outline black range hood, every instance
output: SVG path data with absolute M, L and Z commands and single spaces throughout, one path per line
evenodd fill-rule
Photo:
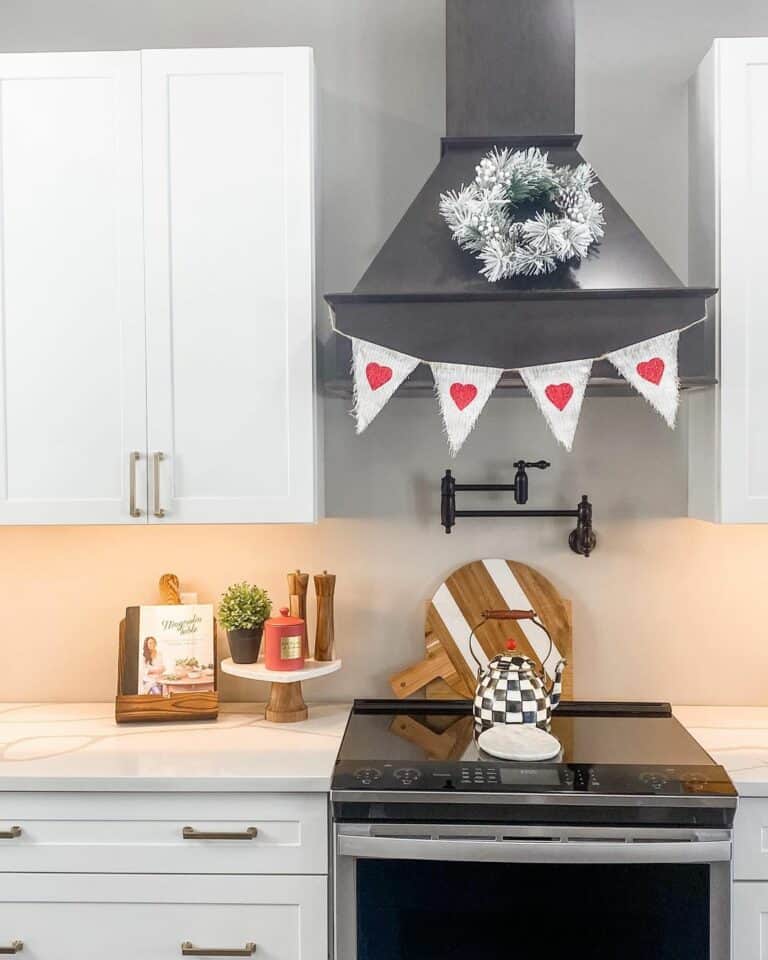
M 457 246 L 438 210 L 439 194 L 473 180 L 478 160 L 494 146 L 540 147 L 556 165 L 582 163 L 574 127 L 575 50 L 573 0 L 446 0 L 446 130 L 439 163 L 352 293 L 326 294 L 337 331 L 423 359 L 508 368 L 593 357 L 698 321 L 706 315 L 706 302 L 717 290 L 688 287 L 682 283 L 600 180 L 591 194 L 604 205 L 605 237 L 579 265 L 564 266 L 546 277 L 518 278 L 491 283 L 479 275 L 476 257 Z M 715 383 L 714 337 L 710 320 L 682 334 L 680 345 L 680 376 L 683 387 Z M 591 384 L 617 393 L 630 392 L 611 365 L 604 361 L 595 364 Z M 410 388 L 431 387 L 431 377 L 421 367 L 411 380 Z M 500 389 L 519 386 L 519 376 L 510 373 L 501 380 Z

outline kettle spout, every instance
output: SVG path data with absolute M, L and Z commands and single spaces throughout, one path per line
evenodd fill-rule
M 551 709 L 555 709 L 560 703 L 562 692 L 562 677 L 567 664 L 566 659 L 561 659 L 555 669 L 555 678 L 548 692 L 550 699 L 550 705 Z

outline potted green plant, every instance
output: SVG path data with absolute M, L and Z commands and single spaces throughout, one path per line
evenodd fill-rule
M 265 590 L 245 582 L 230 585 L 219 601 L 218 617 L 219 623 L 226 629 L 232 658 L 235 663 L 248 664 L 257 662 L 261 643 L 264 623 L 271 613 L 271 602 Z

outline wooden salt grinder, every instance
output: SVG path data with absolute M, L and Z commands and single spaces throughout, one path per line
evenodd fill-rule
M 291 616 L 298 617 L 303 620 L 305 624 L 302 654 L 305 658 L 309 658 L 309 649 L 308 632 L 306 624 L 306 599 L 308 587 L 309 574 L 302 574 L 299 569 L 287 575 L 289 599 L 289 612 Z
M 317 601 L 317 616 L 315 646 L 315 659 L 319 662 L 333 660 L 334 630 L 334 596 L 336 576 L 323 570 L 323 574 L 315 575 L 314 579 Z

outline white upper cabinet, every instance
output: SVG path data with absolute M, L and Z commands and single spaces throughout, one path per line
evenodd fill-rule
M 131 451 L 146 451 L 144 294 L 141 207 L 141 116 L 139 54 L 129 53 L 0 55 L 0 523 L 87 523 L 142 522 L 130 514 L 130 483 L 135 483 L 137 507 L 146 513 L 145 459 L 136 462 L 132 482 Z
M 0 523 L 301 522 L 317 519 L 314 370 L 313 73 L 311 49 L 288 48 L 0 55 L 0 242 L 2 246 L 0 362 Z
M 764 226 L 768 218 L 768 179 L 764 171 L 768 152 L 768 38 L 716 40 L 691 82 L 690 283 L 709 282 L 721 288 L 716 303 L 719 337 L 720 384 L 715 390 L 689 396 L 690 435 L 689 510 L 692 516 L 723 522 L 768 522 L 768 291 Z
M 142 52 L 146 277 L 148 349 L 148 422 L 151 475 L 150 522 L 309 521 L 315 519 L 315 404 L 313 384 L 313 90 L 312 51 L 305 48 L 148 51 Z

